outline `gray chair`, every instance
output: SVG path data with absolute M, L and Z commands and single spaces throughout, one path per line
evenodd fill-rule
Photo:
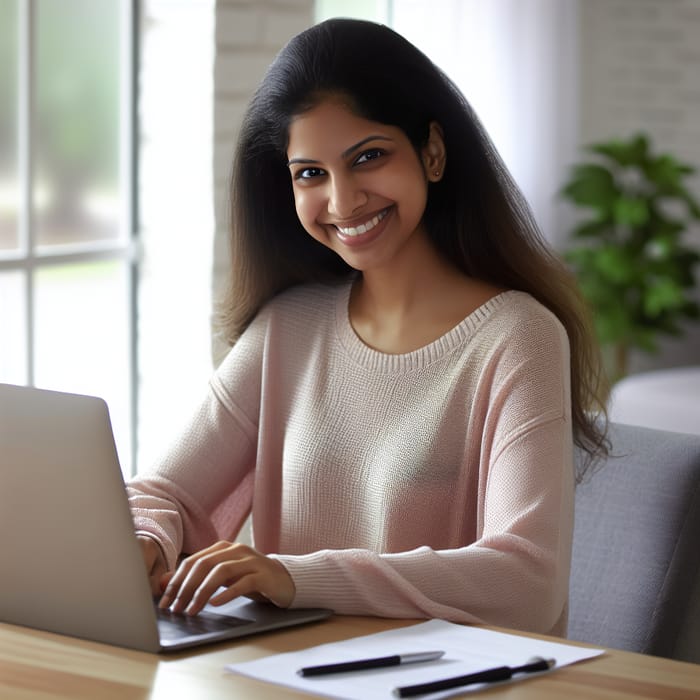
M 576 489 L 576 507 L 570 592 L 569 638 L 598 645 L 700 663 L 700 436 L 612 423 L 610 429 L 612 456 L 593 470 Z

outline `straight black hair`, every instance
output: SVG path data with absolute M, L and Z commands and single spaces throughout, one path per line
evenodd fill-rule
M 240 129 L 231 182 L 231 285 L 221 313 L 227 340 L 233 344 L 267 299 L 290 286 L 310 282 L 334 283 L 346 279 L 354 272 L 340 257 L 309 236 L 296 216 L 291 179 L 286 164 L 290 121 L 327 98 L 341 98 L 358 117 L 401 128 L 418 153 L 426 142 L 431 122 L 437 122 L 442 130 L 447 157 L 441 181 L 431 183 L 422 224 L 437 250 L 467 275 L 503 287 L 525 291 L 549 308 L 561 321 L 568 334 L 571 351 L 572 413 L 576 443 L 592 456 L 607 452 L 604 424 L 594 418 L 606 413 L 600 394 L 603 387 L 601 363 L 588 312 L 572 275 L 543 239 L 528 206 L 468 101 L 443 71 L 400 34 L 383 25 L 360 20 L 332 19 L 313 26 L 295 37 L 278 53 L 253 97 Z

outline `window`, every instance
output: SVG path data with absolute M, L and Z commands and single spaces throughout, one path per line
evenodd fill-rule
M 0 10 L 0 381 L 101 396 L 108 402 L 123 469 L 129 474 L 133 460 L 134 391 L 135 362 L 133 292 L 136 262 L 134 257 L 132 201 L 133 184 L 132 131 L 133 92 L 132 3 L 119 0 L 2 0 Z
M 139 178 L 139 217 L 140 259 L 138 301 L 138 446 L 136 464 L 138 470 L 148 469 L 178 435 L 204 395 L 212 369 L 211 332 L 212 295 L 211 280 L 214 231 L 213 172 L 213 131 L 215 6 L 213 0 L 182 1 L 165 0 L 143 0 L 139 4 Z

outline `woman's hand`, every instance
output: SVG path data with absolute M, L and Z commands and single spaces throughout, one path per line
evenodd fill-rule
M 166 575 L 167 567 L 163 551 L 155 539 L 149 536 L 141 535 L 137 535 L 137 540 L 140 546 L 148 574 L 153 596 L 160 596 L 163 592 L 168 579 Z
M 295 588 L 292 578 L 281 563 L 262 554 L 246 545 L 224 541 L 220 541 L 184 559 L 176 571 L 169 576 L 169 580 L 159 604 L 161 608 L 170 608 L 175 612 L 184 612 L 193 615 L 201 611 L 205 604 L 221 605 L 242 595 L 257 600 L 267 600 L 280 607 L 288 607 L 294 599 Z M 223 586 L 227 589 L 215 595 L 216 591 Z

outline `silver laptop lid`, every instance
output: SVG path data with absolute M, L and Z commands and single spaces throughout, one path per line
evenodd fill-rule
M 149 585 L 130 515 L 106 405 L 102 399 L 0 384 L 0 531 L 3 543 L 2 565 L 0 569 L 0 621 L 22 625 L 151 652 L 159 649 L 158 633 Z
M 282 609 L 241 598 L 216 609 L 206 605 L 206 613 L 191 620 L 168 619 L 157 621 L 148 579 L 134 530 L 105 402 L 97 398 L 0 384 L 0 529 L 3 545 L 0 573 L 0 621 L 12 623 L 146 651 L 172 651 L 326 619 L 332 612 L 326 609 Z

